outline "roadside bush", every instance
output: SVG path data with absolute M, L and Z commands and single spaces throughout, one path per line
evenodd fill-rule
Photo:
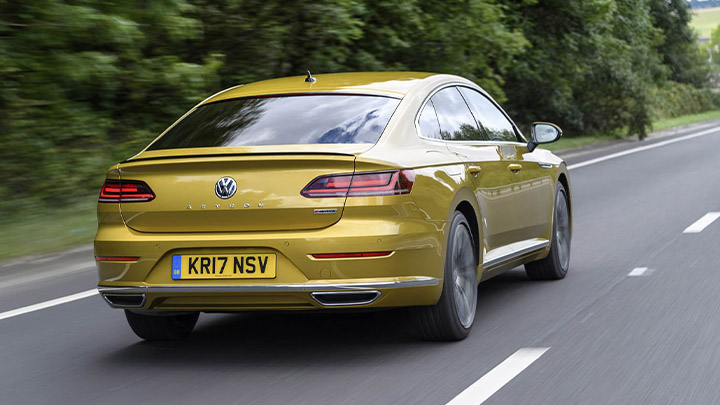
M 720 95 L 708 88 L 697 88 L 689 84 L 685 84 L 671 81 L 667 81 L 660 86 L 656 86 L 650 89 L 649 94 L 649 107 L 650 115 L 653 120 L 668 118 L 673 118 L 678 116 L 699 113 L 720 108 Z

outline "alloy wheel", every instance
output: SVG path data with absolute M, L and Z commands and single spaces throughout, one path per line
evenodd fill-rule
M 477 303 L 477 293 L 476 268 L 471 235 L 464 224 L 458 224 L 454 236 L 452 258 L 452 269 L 453 293 L 455 308 L 460 322 L 465 328 L 469 328 L 472 324 L 474 319 Z

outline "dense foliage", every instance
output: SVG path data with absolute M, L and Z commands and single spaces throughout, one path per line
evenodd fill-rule
M 63 204 L 97 190 L 108 165 L 133 154 L 192 105 L 221 88 L 265 78 L 301 74 L 308 68 L 315 72 L 379 70 L 433 71 L 462 75 L 477 82 L 506 105 L 522 126 L 534 120 L 555 121 L 570 135 L 628 131 L 644 134 L 652 118 L 715 108 L 718 100 L 705 89 L 708 73 L 690 28 L 685 0 L 321 0 L 309 2 L 273 0 L 164 0 L 115 2 L 95 0 L 0 0 L 0 168 L 2 172 L 0 213 L 11 213 L 19 198 L 34 205 Z

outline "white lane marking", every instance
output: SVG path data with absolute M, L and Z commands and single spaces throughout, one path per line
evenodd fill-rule
M 594 313 L 590 312 L 592 313 L 588 313 L 580 322 L 581 323 L 583 323 L 589 319 Z
M 550 347 L 544 348 L 522 348 L 509 357 L 478 380 L 448 403 L 447 405 L 480 405 L 544 354 Z
M 720 217 L 720 212 L 709 212 L 701 218 L 692 224 L 683 231 L 683 233 L 699 233 L 703 231 L 707 227 Z
M 719 132 L 720 131 L 720 127 L 716 127 L 693 134 L 660 142 L 645 146 L 635 148 L 623 151 L 600 157 L 568 166 L 568 170 L 570 170 L 586 166 L 612 159 L 651 149 L 657 148 L 678 142 Z
M 17 316 L 66 303 L 97 295 L 99 290 L 93 289 L 82 292 L 51 300 L 28 306 L 0 313 L 0 320 L 1 320 Z
M 53 255 L 55 256 L 50 256 L 36 259 L 25 262 L 27 264 L 41 264 L 46 263 L 57 260 L 61 256 L 57 255 Z
M 648 275 L 649 275 L 648 268 L 646 267 L 640 267 L 632 270 L 632 271 L 627 275 L 631 277 L 636 276 L 642 276 L 647 274 Z

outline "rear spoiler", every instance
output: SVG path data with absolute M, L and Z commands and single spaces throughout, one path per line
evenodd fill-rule
M 166 156 L 144 157 L 132 157 L 119 163 L 126 163 L 143 161 L 177 159 L 194 158 L 217 157 L 244 156 L 274 156 L 283 155 L 306 156 L 310 155 L 311 156 L 356 156 L 356 154 L 339 152 L 256 152 L 252 153 L 229 153 L 207 154 L 196 154 L 178 155 Z

